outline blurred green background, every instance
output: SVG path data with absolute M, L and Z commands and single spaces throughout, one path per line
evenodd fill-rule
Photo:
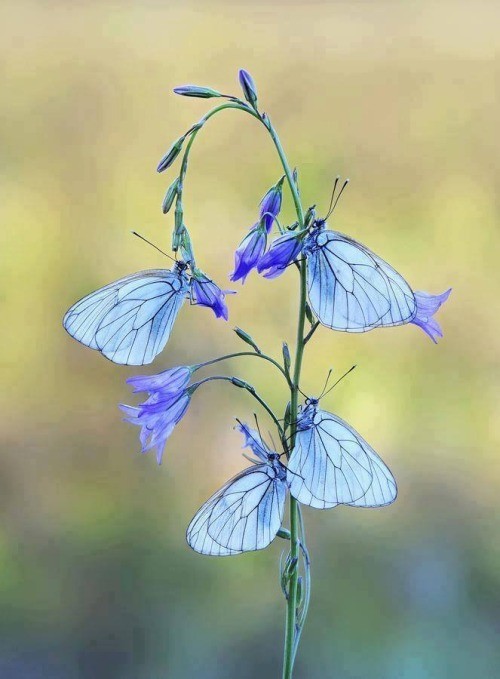
M 263 552 L 218 560 L 197 555 L 185 545 L 184 530 L 199 504 L 244 464 L 233 417 L 250 418 L 254 408 L 247 395 L 224 384 L 211 384 L 197 394 L 189 412 L 169 442 L 162 467 L 138 452 L 137 430 L 121 422 L 117 402 L 134 402 L 124 381 L 128 376 L 198 361 L 241 348 L 231 326 L 244 326 L 271 353 L 279 355 L 282 338 L 293 344 L 297 294 L 294 270 L 272 283 L 253 276 L 230 301 L 230 324 L 215 319 L 208 309 L 184 307 L 166 351 L 147 370 L 118 367 L 68 338 L 61 326 L 62 313 L 80 296 L 134 270 L 165 266 L 164 258 L 129 234 L 133 228 L 168 248 L 171 220 L 159 211 L 164 191 L 175 174 L 157 176 L 155 165 L 172 141 L 198 119 L 211 103 L 174 97 L 171 87 L 191 82 L 237 93 L 237 69 L 247 67 L 258 84 L 261 105 L 273 118 L 292 163 L 299 166 L 303 200 L 325 211 L 334 175 L 350 176 L 352 183 L 330 223 L 385 256 L 416 288 L 438 293 L 453 285 L 452 297 L 438 315 L 446 336 L 437 347 L 414 325 L 352 337 L 322 329 L 307 350 L 303 387 L 317 394 L 330 365 L 339 373 L 357 362 L 359 368 L 323 402 L 355 426 L 383 456 L 399 480 L 398 503 L 381 511 L 305 511 L 314 574 L 311 608 L 297 664 L 296 679 L 459 679 L 499 675 L 499 585 L 498 344 L 499 102 L 498 4 L 493 2 L 234 2 L 37 2 L 5 0 L 0 7 L 1 103 L 0 260 L 2 323 L 0 361 L 2 375 L 0 485 L 0 677 L 19 679 L 223 679 L 280 676 L 284 607 L 278 581 L 279 541 Z M 235 247 L 255 218 L 259 199 L 281 172 L 263 128 L 236 112 L 226 112 L 208 124 L 196 141 L 186 185 L 186 220 L 195 241 L 200 266 L 226 287 Z M 273 373 L 250 359 L 228 365 L 228 371 L 253 381 L 277 409 L 287 397 Z

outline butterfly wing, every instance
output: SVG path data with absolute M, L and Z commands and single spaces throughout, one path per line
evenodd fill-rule
M 132 274 L 116 281 L 88 295 L 72 306 L 64 316 L 63 325 L 70 335 L 83 344 L 102 353 L 105 357 L 118 364 L 139 365 L 149 364 L 163 348 L 168 340 L 176 317 L 185 299 L 188 288 L 187 279 L 177 272 L 165 270 L 151 270 Z
M 323 230 L 312 236 L 311 246 L 307 249 L 307 279 L 309 304 L 322 324 L 336 330 L 351 332 L 362 332 L 381 326 L 395 326 L 409 322 L 416 314 L 416 305 L 414 295 L 409 285 L 391 266 L 363 245 L 339 233 L 327 230 Z
M 262 549 L 268 546 L 275 536 L 282 524 L 287 487 L 286 479 L 279 476 L 271 465 L 261 464 L 245 470 L 236 476 L 212 496 L 199 510 L 189 525 L 186 536 L 188 544 L 196 551 L 203 554 L 218 556 L 224 556 Z
M 312 425 L 297 432 L 295 445 L 288 463 L 290 491 L 295 498 L 302 503 L 320 509 L 330 508 L 342 504 L 359 507 L 380 507 L 391 503 L 396 499 L 397 491 L 396 483 L 390 471 L 380 458 L 364 439 L 351 427 L 340 418 L 330 413 L 317 409 Z

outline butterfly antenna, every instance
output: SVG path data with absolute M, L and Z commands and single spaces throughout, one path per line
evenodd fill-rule
M 273 451 L 277 451 L 277 448 L 271 432 L 269 431 L 268 430 L 268 434 L 271 441 L 273 447 Z
M 340 179 L 340 175 L 337 175 L 335 179 L 330 202 L 326 217 L 324 218 L 327 219 L 329 215 L 330 216 L 332 209 L 334 199 L 336 191 L 337 186 Z
M 354 365 L 345 373 L 327 390 L 320 398 L 322 398 L 331 392 L 335 386 L 341 382 L 344 378 L 356 368 L 356 365 Z
M 256 413 L 254 413 L 254 417 L 257 429 L 257 430 L 262 441 L 263 441 L 263 439 L 258 421 L 258 418 Z
M 322 391 L 320 397 L 319 395 L 318 400 L 320 400 L 325 394 L 328 384 L 330 378 L 332 373 L 333 368 L 330 368 L 329 372 L 328 372 L 326 380 Z
M 134 230 L 130 232 L 151 246 L 165 256 L 175 262 L 176 260 L 150 241 L 143 236 Z
M 344 182 L 334 202 L 329 205 L 331 205 L 329 209 L 328 213 L 324 219 L 326 220 L 332 214 L 335 209 L 342 194 L 349 183 L 350 181 L 348 177 Z M 337 185 L 337 180 L 339 179 L 337 176 L 335 183 L 334 190 Z M 332 198 L 333 200 L 333 196 L 332 194 Z
M 297 386 L 297 388 L 300 394 L 306 399 L 309 397 L 301 390 L 299 386 Z

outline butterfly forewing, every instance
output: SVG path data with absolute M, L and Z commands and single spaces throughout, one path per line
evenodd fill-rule
M 366 441 L 345 422 L 333 414 L 317 409 L 309 427 L 301 429 L 297 432 L 295 445 L 288 463 L 290 491 L 295 498 L 301 502 L 316 508 L 325 509 L 341 504 L 361 507 L 382 506 L 394 501 L 397 493 L 395 481 L 390 471 Z
M 209 555 L 222 556 L 263 549 L 268 546 L 281 526 L 287 489 L 287 483 L 284 475 L 279 474 L 274 467 L 266 463 L 257 465 L 245 470 L 230 481 L 206 502 L 197 513 L 189 525 L 186 536 L 188 543 L 195 551 Z
M 121 364 L 140 365 L 150 363 L 163 348 L 168 340 L 177 314 L 185 300 L 188 289 L 187 277 L 180 272 L 164 270 L 151 270 L 132 274 L 110 284 L 90 294 L 71 307 L 65 315 L 63 322 L 65 328 L 71 336 L 92 349 L 96 349 L 113 362 Z
M 307 251 L 307 279 L 309 302 L 314 312 L 322 324 L 333 329 L 351 332 L 363 332 L 379 326 L 393 326 L 406 323 L 413 318 L 416 308 L 413 292 L 404 279 L 387 263 L 361 244 L 339 233 L 327 230 L 311 235 L 311 240 Z

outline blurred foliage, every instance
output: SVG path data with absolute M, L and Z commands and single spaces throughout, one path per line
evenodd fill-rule
M 279 676 L 284 608 L 278 584 L 279 543 L 262 553 L 217 560 L 193 554 L 184 542 L 185 526 L 204 499 L 245 464 L 231 418 L 251 416 L 254 404 L 227 384 L 208 384 L 170 441 L 161 469 L 152 456 L 137 455 L 137 432 L 122 422 L 115 403 L 131 399 L 123 380 L 140 371 L 117 367 L 69 339 L 61 328 L 62 314 L 80 296 L 133 270 L 166 265 L 160 255 L 128 234 L 134 228 L 168 248 L 170 223 L 159 211 L 169 177 L 155 175 L 156 163 L 172 141 L 206 110 L 208 102 L 176 98 L 168 90 L 189 82 L 235 92 L 238 67 L 248 68 L 258 84 L 260 102 L 276 124 L 292 163 L 299 167 L 303 200 L 325 209 L 335 174 L 350 175 L 352 183 L 331 222 L 388 259 L 415 287 L 437 293 L 452 285 L 453 295 L 438 316 L 446 335 L 437 348 L 414 326 L 350 337 L 322 330 L 306 352 L 305 389 L 317 393 L 330 366 L 340 373 L 356 362 L 359 367 L 324 403 L 352 423 L 379 450 L 398 478 L 401 496 L 393 507 L 372 513 L 347 509 L 305 513 L 313 562 L 313 600 L 297 668 L 297 678 L 400 679 L 491 677 L 498 672 L 499 547 L 498 516 L 498 316 L 497 312 L 499 199 L 498 4 L 490 2 L 238 2 L 56 2 L 7 0 L 0 6 L 1 103 L 0 262 L 2 320 L 0 363 L 4 386 L 1 396 L 0 676 L 19 679 L 147 679 L 161 677 L 219 679 Z M 229 111 L 208 124 L 196 142 L 186 185 L 186 217 L 203 268 L 225 287 L 235 245 L 255 219 L 258 200 L 281 172 L 264 132 L 248 118 Z M 282 338 L 293 344 L 296 282 L 293 270 L 272 283 L 253 276 L 230 302 L 230 325 L 216 320 L 207 309 L 183 308 L 166 351 L 150 370 L 206 359 L 240 346 L 230 326 L 241 326 L 278 357 Z M 271 373 L 249 360 L 227 368 L 254 382 L 278 408 L 287 396 Z

